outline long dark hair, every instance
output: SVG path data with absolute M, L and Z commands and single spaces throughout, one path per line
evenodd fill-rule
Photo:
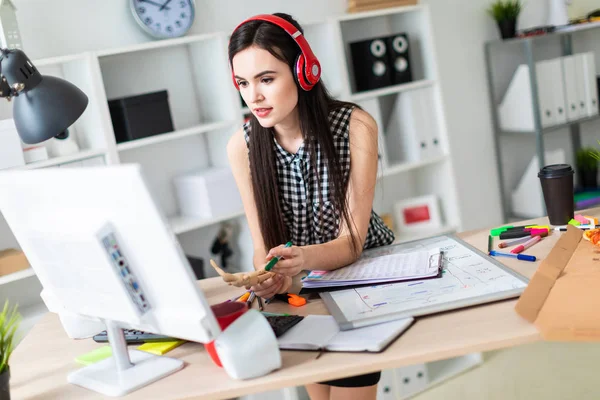
M 316 151 L 319 147 L 323 157 L 327 162 L 329 190 L 334 207 L 341 221 L 340 232 L 345 222 L 348 228 L 353 224 L 349 213 L 346 192 L 349 178 L 345 181 L 336 150 L 328 117 L 330 111 L 343 107 L 353 106 L 359 108 L 356 104 L 336 100 L 330 95 L 321 79 L 310 91 L 303 91 L 296 81 L 298 92 L 298 101 L 297 106 L 301 131 L 303 136 L 305 150 L 309 155 L 311 168 L 317 178 Z M 276 162 L 273 146 L 274 129 L 262 127 L 254 115 L 250 118 L 251 137 L 249 144 L 249 160 L 252 185 L 262 235 L 267 250 L 289 241 L 289 233 L 286 228 L 280 204 Z M 230 66 L 236 53 L 253 46 L 269 51 L 276 58 L 288 64 L 291 71 L 301 50 L 298 45 L 282 28 L 272 23 L 258 20 L 252 20 L 240 26 L 231 36 L 228 50 Z M 288 21 L 304 34 L 302 27 L 288 14 L 276 13 L 275 15 Z M 358 240 L 353 230 L 349 229 L 353 252 L 358 252 Z M 318 182 L 319 201 L 323 201 L 320 181 Z

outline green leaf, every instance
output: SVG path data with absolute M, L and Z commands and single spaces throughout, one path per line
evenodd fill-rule
M 4 305 L 1 313 L 0 311 L 0 373 L 4 372 L 8 367 L 10 357 L 14 349 L 15 337 L 22 318 L 18 311 L 17 305 L 10 307 L 7 299 Z
M 576 154 L 576 165 L 579 170 L 586 171 L 593 170 L 598 168 L 598 163 L 600 160 L 600 151 L 597 149 L 589 147 L 585 147 L 578 150 Z
M 489 6 L 487 10 L 488 14 L 492 16 L 496 21 L 516 20 L 518 16 L 521 12 L 523 8 L 523 3 L 519 0 L 496 0 Z

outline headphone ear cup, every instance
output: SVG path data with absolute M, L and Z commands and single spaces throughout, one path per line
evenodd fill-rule
M 305 60 L 304 56 L 301 52 L 296 58 L 294 74 L 296 81 L 303 90 L 308 91 L 312 89 L 314 85 L 310 83 L 305 74 Z

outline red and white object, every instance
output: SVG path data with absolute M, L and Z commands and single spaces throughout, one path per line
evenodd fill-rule
M 416 232 L 421 232 L 425 230 L 442 228 L 442 224 L 438 198 L 433 195 L 427 195 L 414 198 L 402 200 L 394 204 L 394 211 L 396 223 L 398 230 L 405 233 Z
M 518 254 L 522 252 L 535 244 L 541 240 L 541 235 L 536 235 L 538 236 L 534 236 L 530 239 L 521 245 L 518 246 L 511 250 L 511 253 L 516 254 Z

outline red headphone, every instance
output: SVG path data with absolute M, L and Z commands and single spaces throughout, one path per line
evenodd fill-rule
M 286 20 L 277 16 L 268 14 L 263 14 L 249 18 L 238 25 L 234 30 L 234 32 L 242 25 L 253 20 L 260 20 L 272 23 L 284 29 L 295 41 L 299 45 L 301 52 L 296 61 L 294 68 L 294 75 L 301 88 L 306 91 L 310 91 L 319 80 L 321 75 L 321 67 L 319 62 L 310 47 L 304 36 L 295 26 Z M 239 87 L 236 81 L 232 67 L 232 76 L 235 87 L 239 90 Z

